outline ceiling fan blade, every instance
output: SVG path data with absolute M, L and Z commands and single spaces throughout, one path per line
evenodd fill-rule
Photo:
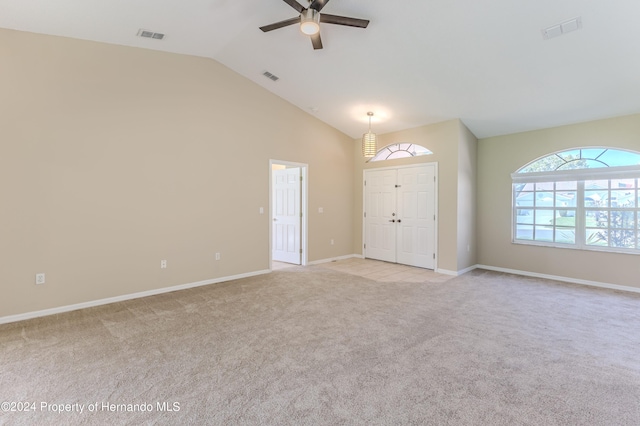
M 313 0 L 309 7 L 310 9 L 314 9 L 319 12 L 321 11 L 329 0 Z
M 306 9 L 295 0 L 282 0 L 296 10 L 298 13 L 302 13 Z
M 300 23 L 301 19 L 300 17 L 295 17 L 297 18 L 293 18 L 286 20 L 285 20 L 268 25 L 260 27 L 260 29 L 264 32 L 266 32 L 281 28 L 287 26 L 295 24 Z
M 322 49 L 323 47 L 320 34 L 319 32 L 314 35 L 310 36 L 311 40 L 314 50 Z
M 320 14 L 320 22 L 325 23 L 341 25 L 363 28 L 367 27 L 369 23 L 369 20 L 360 19 L 334 15 L 326 14 Z

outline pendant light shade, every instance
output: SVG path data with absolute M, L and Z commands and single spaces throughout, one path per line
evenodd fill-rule
M 376 134 L 371 132 L 371 117 L 374 115 L 373 112 L 368 112 L 367 114 L 369 117 L 369 129 L 367 133 L 363 134 L 362 141 L 362 153 L 365 158 L 370 158 L 375 156 L 377 152 L 377 139 Z

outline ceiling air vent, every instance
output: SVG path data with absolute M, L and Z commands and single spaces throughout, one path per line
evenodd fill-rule
M 556 25 L 551 26 L 542 30 L 543 39 L 545 40 L 563 35 L 569 32 L 575 31 L 582 28 L 582 17 L 577 17 L 572 19 L 568 20 Z
M 150 38 L 154 39 L 161 40 L 165 37 L 165 34 L 155 32 L 147 30 L 141 29 L 137 32 L 137 36 L 145 38 Z
M 275 82 L 279 80 L 279 77 L 267 71 L 264 71 L 263 74 L 266 77 Z

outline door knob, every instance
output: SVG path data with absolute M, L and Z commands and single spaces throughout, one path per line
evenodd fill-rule
M 389 220 L 389 222 L 395 222 L 395 219 L 391 219 L 393 220 Z
M 398 219 L 397 222 L 400 223 L 401 223 L 401 219 Z

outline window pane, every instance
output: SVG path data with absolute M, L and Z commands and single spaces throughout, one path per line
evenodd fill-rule
M 575 206 L 576 195 L 576 191 L 564 191 L 562 192 L 556 192 L 556 198 L 555 205 L 558 207 L 564 207 Z
M 575 228 L 570 228 L 558 227 L 556 230 L 556 242 L 560 243 L 569 244 L 575 244 Z
M 600 190 L 609 188 L 609 181 L 607 180 L 589 180 L 585 181 L 585 189 L 600 189 Z
M 386 159 L 391 159 L 402 158 L 411 157 L 411 155 L 409 152 L 405 151 L 395 151 L 386 157 Z
M 575 226 L 575 220 L 576 210 L 571 209 L 561 210 L 556 210 L 556 226 L 571 226 L 571 227 Z
M 624 228 L 629 229 L 635 227 L 635 211 L 611 211 L 610 214 L 611 220 L 610 224 L 611 228 Z
M 635 232 L 632 230 L 611 230 L 609 234 L 609 242 L 611 247 L 628 248 L 635 248 Z
M 535 241 L 553 242 L 553 227 L 549 226 L 535 226 Z
M 519 223 L 529 224 L 533 223 L 533 221 L 534 215 L 533 210 L 527 209 L 518 209 L 516 210 L 517 218 L 516 220 L 518 224 Z
M 636 184 L 635 179 L 615 179 L 611 180 L 611 187 L 612 189 L 621 188 L 635 188 Z
M 631 165 L 635 165 L 640 164 L 640 154 L 627 151 L 609 149 L 598 159 L 604 162 L 610 167 L 624 166 Z
M 636 198 L 635 197 L 635 190 L 617 190 L 615 191 L 611 191 L 611 198 L 610 196 L 611 203 L 611 207 L 618 207 L 631 208 L 635 207 Z
M 575 181 L 563 181 L 559 182 L 556 182 L 556 190 L 562 190 L 560 191 L 569 190 L 576 190 L 577 188 L 577 182 Z
M 606 151 L 606 149 L 598 148 L 594 149 L 590 148 L 591 149 L 582 149 L 582 157 L 584 158 L 595 159 L 597 158 Z
M 516 195 L 516 206 L 533 206 L 534 204 L 534 193 L 532 192 L 522 192 Z
M 553 196 L 554 192 L 536 192 L 535 199 L 536 197 L 535 205 L 538 207 L 553 207 L 553 203 L 554 201 Z
M 586 225 L 590 227 L 595 227 L 608 228 L 608 211 L 598 210 L 600 211 L 595 211 L 591 210 L 586 212 Z
M 540 225 L 553 225 L 554 213 L 554 209 L 536 209 L 535 212 L 535 224 Z
M 518 224 L 516 227 L 516 239 L 523 240 L 533 240 L 533 226 L 531 225 Z
M 534 188 L 538 191 L 553 191 L 554 189 L 554 182 L 544 182 L 540 183 L 536 183 L 536 188 Z
M 559 153 L 557 155 L 563 159 L 563 160 L 568 161 L 579 159 L 580 159 L 581 155 L 580 151 L 581 150 L 577 149 L 576 150 L 572 150 Z
M 587 245 L 600 246 L 608 246 L 608 241 L 607 232 L 601 229 L 586 229 L 586 241 Z
M 587 190 L 584 194 L 584 207 L 597 207 L 606 205 L 606 201 L 608 197 L 608 191 L 595 191 Z

